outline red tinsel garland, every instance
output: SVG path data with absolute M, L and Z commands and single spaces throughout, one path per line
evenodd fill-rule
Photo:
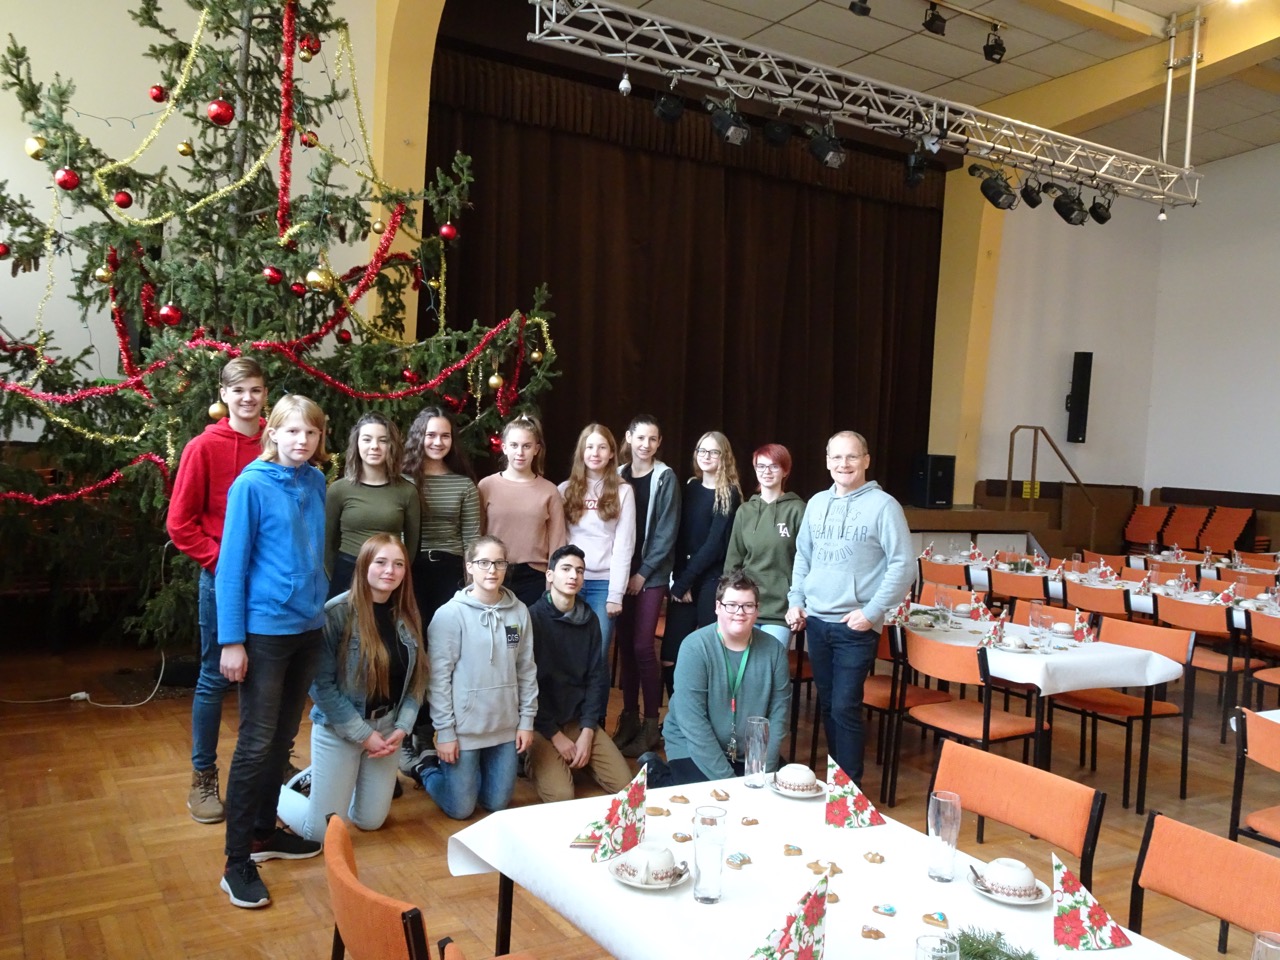
M 154 453 L 144 453 L 134 458 L 124 468 L 115 470 L 104 479 L 71 492 L 54 494 L 41 498 L 28 493 L 17 491 L 0 492 L 0 500 L 12 500 L 39 507 L 83 498 L 115 484 L 123 479 L 123 471 L 145 461 L 151 463 L 161 472 L 167 493 L 171 485 L 169 470 L 163 459 Z
M 360 276 L 368 269 L 369 264 L 353 266 L 340 276 L 339 280 L 344 283 L 348 283 Z M 411 254 L 404 252 L 397 252 L 389 255 L 385 260 L 384 265 L 409 262 L 413 262 L 417 259 Z
M 284 11 L 282 44 L 283 74 L 281 86 L 281 107 L 280 128 L 282 136 L 280 151 L 280 165 L 278 187 L 278 204 L 277 219 L 279 235 L 283 237 L 289 228 L 291 216 L 291 171 L 294 124 L 294 61 L 296 46 L 295 18 L 296 12 L 296 0 L 287 0 Z
M 495 392 L 495 404 L 503 418 L 507 417 L 511 408 L 518 398 L 518 389 L 519 379 L 525 355 L 525 348 L 524 329 L 527 318 L 521 312 L 518 325 L 516 357 L 513 374 L 510 380 Z
M 144 248 L 141 242 L 135 242 L 135 251 L 139 261 L 140 271 L 143 278 L 140 294 L 140 301 L 144 322 L 151 327 L 159 327 L 161 324 L 155 304 L 156 286 L 151 280 L 146 267 L 146 256 Z
M 123 314 L 123 308 L 118 301 L 116 284 L 112 282 L 109 288 L 109 297 L 111 308 L 111 315 L 116 334 L 122 366 L 129 377 L 136 374 L 137 370 L 130 347 L 128 331 Z M 113 274 L 119 269 L 119 258 L 116 250 L 114 246 L 108 249 L 107 265 Z
M 36 347 L 29 344 L 11 343 L 4 338 L 0 336 L 0 351 L 13 354 L 28 352 L 34 355 L 38 355 L 38 351 Z

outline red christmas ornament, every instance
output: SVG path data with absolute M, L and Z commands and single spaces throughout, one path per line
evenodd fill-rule
M 313 55 L 318 54 L 322 46 L 320 39 L 313 34 L 307 34 L 302 37 L 298 44 L 300 48 L 305 50 Z
M 277 285 L 282 282 L 284 274 L 282 270 L 275 266 L 269 265 L 262 269 L 262 275 L 267 282 L 271 285 Z
M 345 344 L 350 343 L 352 339 L 352 335 L 350 331 L 345 329 L 341 329 L 336 332 L 336 337 L 339 342 Z
M 164 103 L 168 98 L 168 91 L 161 85 L 157 84 L 150 87 L 148 93 L 150 99 L 157 103 Z
M 406 382 L 413 384 L 419 381 L 419 375 L 410 368 L 407 368 L 402 371 L 402 379 Z
M 439 233 L 440 237 L 447 241 L 452 241 L 457 237 L 458 233 L 457 228 L 451 222 L 447 222 L 439 227 Z
M 10 255 L 11 249 L 7 243 L 0 242 L 0 259 L 5 259 Z
M 299 140 L 304 147 L 313 148 L 318 145 L 318 135 L 313 131 L 305 131 L 300 134 Z
M 76 189 L 80 183 L 80 176 L 74 170 L 69 167 L 64 167 L 55 172 L 55 183 L 61 188 L 68 191 Z
M 220 126 L 226 126 L 231 123 L 234 118 L 234 108 L 230 103 L 220 97 L 211 102 L 207 108 L 207 115 L 214 124 Z
M 193 332 L 193 339 L 202 339 L 205 335 L 206 332 L 204 327 L 197 327 Z
M 127 190 L 121 190 L 116 192 L 113 199 L 115 206 L 121 209 L 126 209 L 132 206 L 133 202 L 133 197 Z
M 181 322 L 184 315 L 182 309 L 170 301 L 159 309 L 159 318 L 165 324 L 171 326 L 175 326 Z
M 222 334 L 229 337 L 234 335 L 234 331 L 233 327 L 229 325 L 225 325 L 222 329 Z
M 500 434 L 494 433 L 489 436 L 488 441 L 491 452 L 496 455 L 501 453 L 503 442 Z
M 304 296 L 307 292 L 307 288 L 305 284 L 301 282 L 295 282 L 290 285 L 291 292 L 296 296 L 300 298 Z

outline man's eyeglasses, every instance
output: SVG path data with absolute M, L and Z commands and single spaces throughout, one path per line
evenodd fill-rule
M 724 601 L 720 601 L 720 605 L 727 612 L 731 614 L 738 614 L 743 613 L 748 614 L 755 613 L 758 609 L 759 604 L 756 602 L 749 602 L 741 603 Z
M 482 558 L 469 561 L 469 563 L 483 571 L 487 572 L 491 570 L 504 571 L 509 567 L 509 561 L 505 560 L 491 560 Z
M 717 449 L 697 448 L 695 452 L 698 456 L 703 456 L 715 459 L 719 459 L 722 455 L 721 451 Z

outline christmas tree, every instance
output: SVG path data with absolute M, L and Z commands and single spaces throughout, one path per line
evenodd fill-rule
M 0 575 L 0 589 L 17 593 L 28 580 L 51 586 L 54 602 L 74 601 L 84 615 L 95 612 L 94 598 L 111 584 L 127 584 L 145 607 L 129 625 L 146 641 L 189 639 L 194 616 L 194 564 L 163 549 L 168 486 L 183 443 L 224 411 L 215 402 L 218 372 L 230 356 L 251 355 L 265 367 L 272 398 L 291 391 L 315 398 L 330 417 L 329 446 L 340 450 L 355 419 L 373 409 L 406 427 L 421 407 L 438 402 L 456 411 L 463 426 L 458 441 L 477 451 L 491 450 L 503 420 L 532 408 L 554 374 L 545 290 L 535 290 L 528 310 L 463 326 L 447 314 L 447 265 L 468 200 L 470 160 L 461 154 L 422 191 L 383 182 L 375 167 L 349 34 L 328 0 L 271 4 L 246 0 L 189 4 L 201 13 L 193 35 L 182 35 L 162 22 L 158 0 L 143 0 L 131 18 L 155 38 L 140 54 L 156 63 L 156 85 L 137 93 L 155 107 L 131 155 L 111 158 L 77 127 L 72 80 L 36 81 L 27 51 L 11 35 L 0 63 L 0 86 L 15 95 L 31 132 L 25 151 L 48 169 L 50 206 L 44 213 L 0 183 L 0 259 L 10 260 L 11 273 L 43 276 L 46 293 L 33 318 L 0 317 L 5 330 L 30 329 L 0 339 L 0 428 L 8 438 L 18 426 L 39 428 L 39 459 L 30 463 L 0 462 L 0 534 L 7 545 L 25 544 Z M 70 271 L 84 322 L 110 331 L 118 353 L 118 377 L 89 380 L 87 354 L 62 355 L 42 316 L 56 277 Z M 405 338 L 405 292 L 418 290 L 429 329 L 416 341 Z M 176 157 L 160 157 L 154 142 L 165 127 L 183 132 Z M 425 200 L 422 225 L 414 211 Z M 356 176 L 335 177 L 340 166 Z

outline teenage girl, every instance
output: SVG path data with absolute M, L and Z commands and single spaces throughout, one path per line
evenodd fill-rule
M 563 502 L 557 487 L 543 477 L 545 456 L 542 428 L 538 420 L 527 414 L 507 423 L 502 432 L 503 451 L 506 461 L 504 469 L 481 480 L 478 485 L 485 532 L 504 541 L 511 564 L 506 584 L 519 600 L 527 606 L 537 601 L 546 590 L 545 574 L 551 553 L 567 542 Z
M 668 693 L 673 689 L 674 671 L 680 644 L 688 634 L 715 621 L 715 596 L 717 583 L 722 574 L 735 513 L 741 501 L 741 490 L 734 456 L 727 438 L 717 430 L 702 435 L 696 446 L 693 461 L 693 473 L 684 487 L 669 606 L 661 654 Z
M 226 801 L 226 867 L 220 885 L 237 907 L 266 907 L 271 898 L 255 864 L 268 859 L 299 859 L 318 855 L 320 844 L 276 828 L 280 773 L 285 767 L 319 658 L 327 583 L 324 570 L 325 479 L 315 464 L 324 461 L 325 415 L 315 403 L 303 396 L 287 395 L 276 403 L 266 424 L 262 456 L 246 467 L 231 486 L 216 576 L 216 599 L 222 675 L 239 685 L 239 734 L 228 778 Z
M 635 757 L 655 747 L 659 740 L 659 709 L 662 698 L 662 680 L 655 648 L 655 636 L 672 569 L 680 507 L 675 473 L 656 456 L 663 440 L 657 418 L 645 413 L 633 419 L 625 433 L 620 474 L 632 491 L 635 504 L 635 543 L 630 563 L 630 576 L 617 625 L 624 707 L 613 735 L 614 743 L 626 756 Z M 643 690 L 643 717 L 640 711 L 640 694 Z
M 624 597 L 630 575 L 636 528 L 634 495 L 630 486 L 621 480 L 615 465 L 616 441 L 606 426 L 590 423 L 579 435 L 568 480 L 557 487 L 564 499 L 568 541 L 581 548 L 585 555 L 585 580 L 579 595 L 591 608 L 600 621 L 604 661 L 607 665 L 614 620 L 622 611 Z
M 796 550 L 796 541 L 806 502 L 796 494 L 785 489 L 792 466 L 792 457 L 784 445 L 770 443 L 762 446 L 753 453 L 753 466 L 760 490 L 736 512 L 724 565 L 726 571 L 741 567 L 759 586 L 759 613 L 756 625 L 785 644 L 789 644 L 791 632 L 784 619 L 788 606 L 787 597 Z
M 427 680 L 427 663 L 421 636 L 421 626 L 409 574 L 409 554 L 399 538 L 380 532 L 367 539 L 358 553 L 351 589 L 326 603 L 322 645 L 316 677 L 311 689 L 312 709 L 311 757 L 309 798 L 287 786 L 281 789 L 279 815 L 293 830 L 310 840 L 323 840 L 327 815 L 338 812 L 362 830 L 378 830 L 389 812 L 395 786 L 398 748 L 415 723 Z
M 416 554 L 421 522 L 418 494 L 413 484 L 398 474 L 404 446 L 399 431 L 385 416 L 369 412 L 360 418 L 351 431 L 345 458 L 344 476 L 329 486 L 326 497 L 326 539 L 325 566 L 330 578 L 328 599 L 351 589 L 357 554 L 364 542 L 375 533 L 388 533 L 406 542 L 411 557 Z

